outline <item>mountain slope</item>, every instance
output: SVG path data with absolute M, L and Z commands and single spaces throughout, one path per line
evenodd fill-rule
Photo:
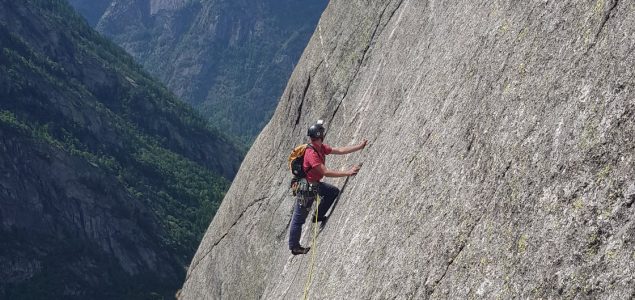
M 0 8 L 0 164 L 3 175 L 0 179 L 0 232 L 2 243 L 0 254 L 0 299 L 41 298 L 116 299 L 148 297 L 153 294 L 172 296 L 183 275 L 183 267 L 190 259 L 205 227 L 213 215 L 238 167 L 243 151 L 226 137 L 208 128 L 205 121 L 141 70 L 124 51 L 99 36 L 64 1 L 32 0 L 20 2 L 1 0 Z
M 625 1 L 454 1 L 331 1 L 285 90 L 274 116 L 254 143 L 191 263 L 180 299 L 226 298 L 267 299 L 352 299 L 589 298 L 629 299 L 635 296 L 635 205 L 635 110 L 634 91 L 635 7 Z M 370 143 L 364 151 L 346 156 L 329 156 L 327 164 L 336 169 L 360 162 L 365 163 L 356 178 L 329 180 L 344 190 L 309 255 L 292 256 L 286 246 L 293 199 L 288 193 L 289 172 L 285 161 L 291 148 L 305 139 L 306 128 L 318 119 L 326 120 L 328 144 L 342 146 L 368 137 Z M 314 228 L 307 221 L 301 244 L 310 245 Z
M 85 18 L 91 26 L 96 26 L 102 16 L 112 3 L 112 0 L 94 0 L 90 1 L 78 0 L 71 0 L 67 1 L 83 16 L 86 17 Z
M 323 0 L 283 0 L 239 1 L 215 0 L 211 1 L 189 0 L 113 0 L 96 23 L 96 29 L 126 49 L 152 74 L 161 80 L 176 94 L 200 110 L 215 126 L 251 142 L 264 126 L 271 116 L 290 74 L 307 42 L 327 1 Z M 91 11 L 84 9 L 94 1 L 84 0 L 72 0 L 73 5 L 89 19 L 100 10 L 96 5 Z

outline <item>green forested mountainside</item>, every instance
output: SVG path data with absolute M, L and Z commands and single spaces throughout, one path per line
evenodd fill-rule
M 239 166 L 244 150 L 231 139 L 208 126 L 206 121 L 141 70 L 125 52 L 98 34 L 63 0 L 0 0 L 0 171 L 0 232 L 2 244 L 0 252 L 0 298 L 39 298 L 43 296 L 57 298 L 139 298 L 155 294 L 171 297 L 182 280 L 185 268 Z
M 161 80 L 175 93 L 201 111 L 211 122 L 214 127 L 229 131 L 248 143 L 254 139 L 270 118 L 286 85 L 287 80 L 314 30 L 318 20 L 328 1 L 324 0 L 261 0 L 257 1 L 235 0 L 111 0 L 100 19 L 95 21 L 97 30 L 110 38 L 129 52 L 152 74 Z M 72 4 L 89 20 L 94 20 L 96 12 L 102 11 L 99 6 L 87 9 L 92 0 L 71 0 Z

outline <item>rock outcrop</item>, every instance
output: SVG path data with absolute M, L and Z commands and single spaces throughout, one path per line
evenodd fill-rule
M 635 297 L 635 108 L 634 93 L 635 5 L 626 1 L 385 1 L 331 0 L 284 93 L 273 117 L 252 146 L 193 260 L 180 299 L 300 299 L 306 294 L 313 299 L 544 298 L 596 298 L 627 299 Z M 338 168 L 361 162 L 364 166 L 356 177 L 329 181 L 343 190 L 317 240 L 313 270 L 311 254 L 293 257 L 287 248 L 288 225 L 292 207 L 286 158 L 293 146 L 304 141 L 305 129 L 317 119 L 326 119 L 328 144 L 342 146 L 367 137 L 370 145 L 361 153 L 326 158 L 329 167 Z M 310 244 L 313 227 L 306 222 L 301 243 Z

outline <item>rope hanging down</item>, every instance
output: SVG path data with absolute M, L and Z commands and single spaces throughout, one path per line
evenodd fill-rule
M 305 284 L 304 294 L 303 299 L 306 300 L 308 299 L 308 292 L 312 282 L 315 259 L 317 250 L 316 247 L 316 241 L 318 224 L 317 219 L 318 213 L 318 209 L 320 201 L 319 194 L 316 197 L 317 202 L 315 206 L 315 214 L 314 212 L 315 219 L 314 226 L 313 224 L 314 229 L 311 248 L 312 252 L 312 257 L 307 280 Z

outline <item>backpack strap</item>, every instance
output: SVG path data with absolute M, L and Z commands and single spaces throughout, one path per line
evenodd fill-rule
M 310 148 L 317 153 L 318 157 L 320 157 L 324 162 L 325 160 L 325 156 L 320 155 L 320 152 L 315 149 L 312 144 L 308 143 L 307 146 L 307 148 Z M 307 173 L 313 168 L 310 165 L 309 168 L 304 172 Z
M 307 146 L 307 148 L 311 148 L 312 150 L 317 152 L 313 146 L 311 145 L 313 144 L 308 143 Z M 305 172 L 306 175 L 312 168 L 310 165 L 309 167 Z M 306 150 L 305 151 L 306 153 Z M 319 156 L 319 153 L 318 154 Z

